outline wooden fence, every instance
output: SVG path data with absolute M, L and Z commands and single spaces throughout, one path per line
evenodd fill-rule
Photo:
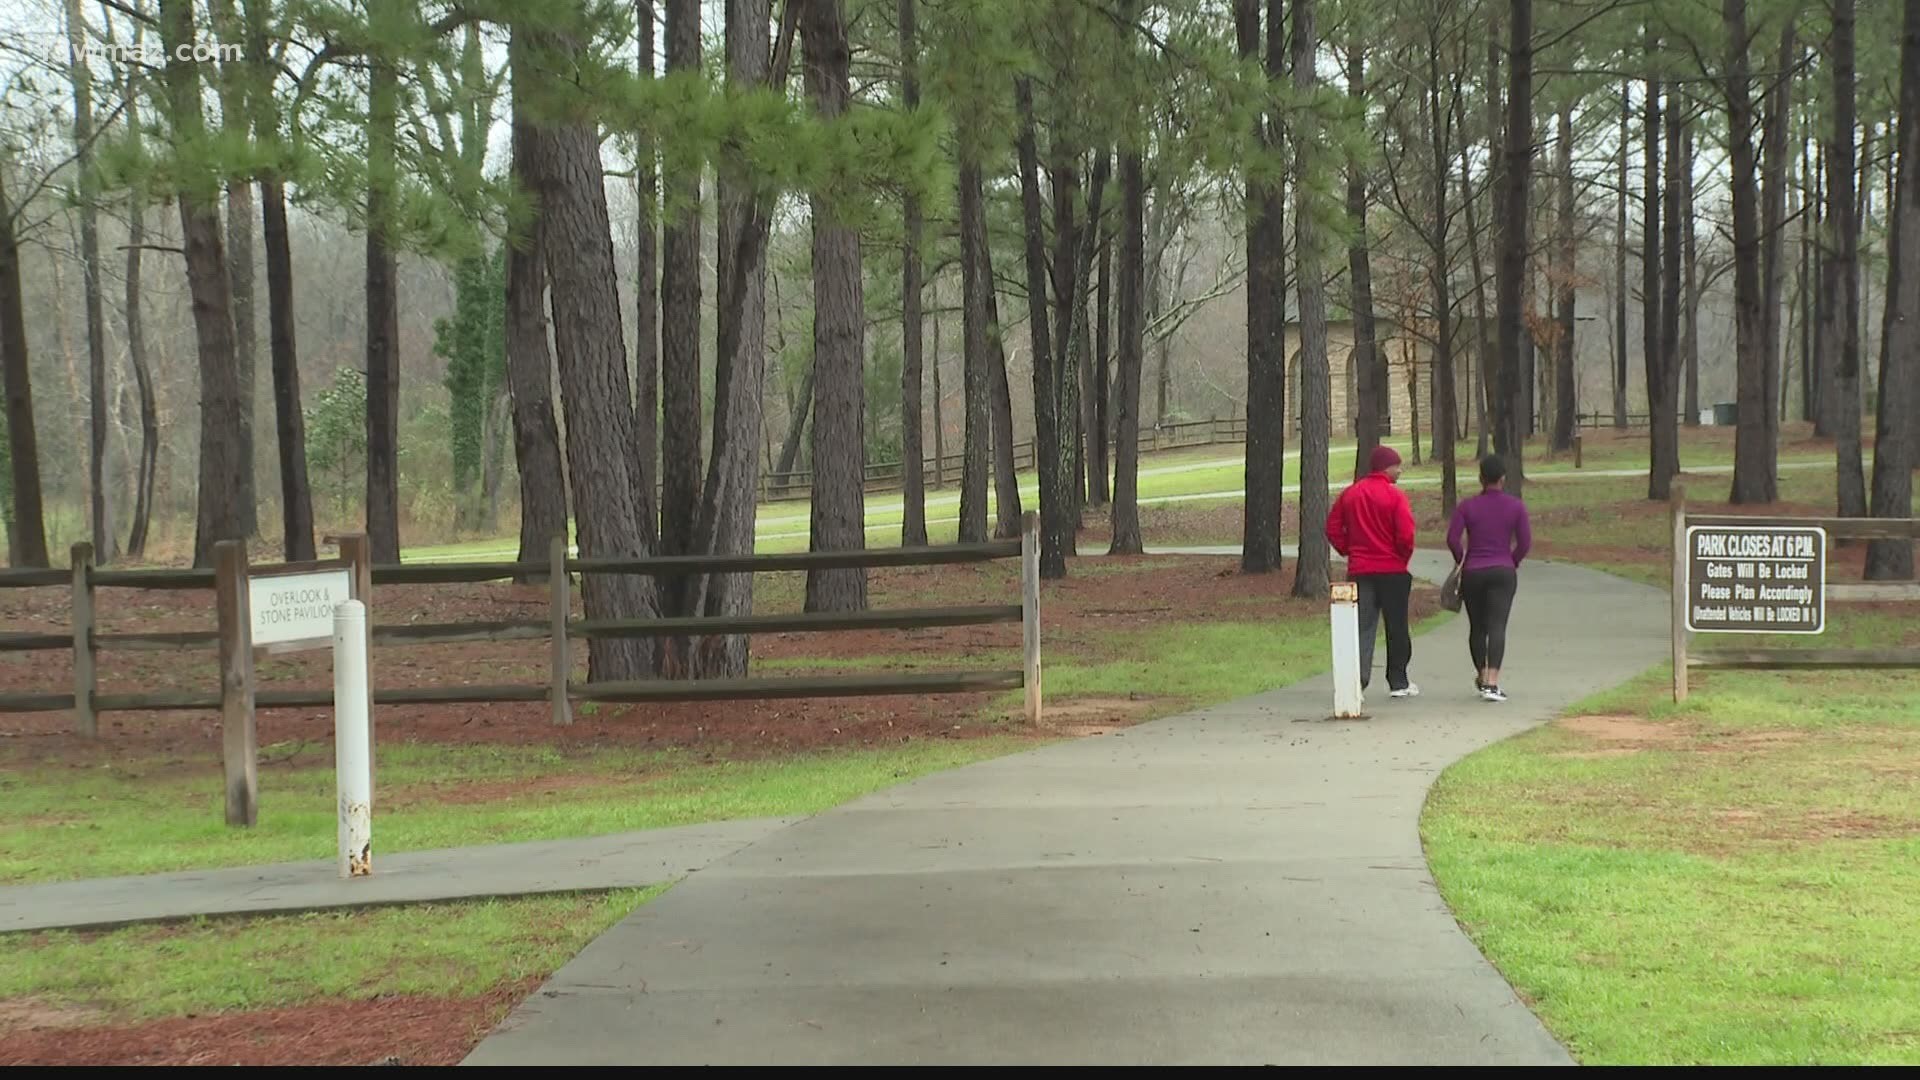
M 1020 539 L 927 547 L 726 556 L 568 557 L 565 537 L 554 538 L 547 561 L 371 565 L 364 535 L 328 539 L 342 550 L 340 559 L 311 564 L 248 565 L 240 544 L 224 545 L 215 569 L 103 569 L 95 567 L 90 544 L 74 545 L 71 570 L 0 570 L 0 588 L 65 587 L 71 591 L 73 616 L 69 632 L 0 632 L 0 653 L 72 650 L 72 690 L 0 693 L 0 712 L 74 711 L 76 732 L 94 737 L 101 711 L 219 710 L 230 719 L 254 708 L 326 707 L 332 700 L 331 689 L 256 689 L 253 683 L 245 581 L 270 574 L 343 565 L 352 568 L 353 596 L 367 604 L 372 646 L 377 647 L 548 639 L 552 650 L 549 680 L 543 684 L 392 688 L 373 690 L 376 705 L 549 701 L 554 723 L 570 723 L 572 701 L 618 702 L 798 698 L 970 692 L 1025 688 L 1027 720 L 1038 723 L 1040 707 L 1037 513 L 1028 511 Z M 920 628 L 1011 623 L 1023 625 L 1024 656 L 1022 669 L 793 677 L 576 682 L 571 679 L 570 641 L 582 639 Z M 947 565 L 1020 558 L 1023 585 L 1020 603 L 835 612 L 637 619 L 575 619 L 570 611 L 572 574 L 643 574 L 657 578 L 696 574 Z M 549 619 L 380 626 L 375 622 L 374 586 L 446 584 L 542 578 L 551 586 Z M 94 628 L 98 589 L 109 588 L 216 590 L 218 629 L 207 631 L 103 634 Z M 214 648 L 221 652 L 221 686 L 205 690 L 102 694 L 97 690 L 96 657 L 106 650 L 199 651 Z
M 1920 519 L 1809 517 L 1766 517 L 1688 513 L 1683 485 L 1676 483 L 1671 494 L 1672 623 L 1673 700 L 1682 702 L 1689 694 L 1688 673 L 1697 670 L 1920 669 L 1920 648 L 1782 648 L 1692 650 L 1689 535 L 1694 528 L 1802 530 L 1819 529 L 1831 540 L 1920 539 Z M 1857 603 L 1920 601 L 1920 582 L 1829 582 L 1823 579 L 1816 583 L 1823 602 Z M 1823 576 L 1826 562 L 1824 549 L 1820 561 Z M 1826 630 L 1823 616 L 1819 630 Z

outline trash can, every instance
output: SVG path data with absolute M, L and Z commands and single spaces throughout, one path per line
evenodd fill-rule
M 1713 423 L 1717 426 L 1738 426 L 1738 404 L 1721 402 L 1714 405 L 1713 410 Z

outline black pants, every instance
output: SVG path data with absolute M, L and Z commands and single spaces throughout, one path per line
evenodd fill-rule
M 1408 670 L 1412 649 L 1409 621 L 1409 609 L 1412 578 L 1410 573 L 1374 575 L 1355 575 L 1351 578 L 1358 586 L 1358 622 L 1361 684 L 1363 691 L 1370 684 L 1378 625 L 1384 616 L 1387 641 L 1387 676 L 1390 689 L 1399 690 L 1409 686 Z
M 1461 584 L 1462 599 L 1469 618 L 1469 648 L 1476 672 L 1500 668 L 1503 664 L 1508 619 L 1517 588 L 1517 573 L 1511 568 L 1488 568 L 1470 571 L 1462 575 Z

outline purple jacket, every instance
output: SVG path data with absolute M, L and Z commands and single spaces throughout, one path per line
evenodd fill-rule
M 1456 560 L 1463 563 L 1463 572 L 1493 568 L 1518 568 L 1530 551 L 1532 539 L 1528 511 L 1523 501 L 1501 490 L 1488 490 L 1457 504 L 1448 533 L 1448 545 Z M 1463 552 L 1462 532 L 1467 533 L 1468 541 Z

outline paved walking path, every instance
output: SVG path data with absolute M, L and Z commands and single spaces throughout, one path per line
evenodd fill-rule
M 266 914 L 457 899 L 645 886 L 675 880 L 793 823 L 791 819 L 756 819 L 575 839 L 381 855 L 376 821 L 373 876 L 342 881 L 332 860 L 65 882 L 0 888 L 0 932 L 63 928 L 97 929 L 134 923 L 176 920 L 201 915 Z
M 1493 706 L 1474 697 L 1462 618 L 1417 639 L 1412 670 L 1425 696 L 1389 701 L 1376 678 L 1367 721 L 1328 722 L 1332 688 L 1325 677 L 1239 702 L 946 772 L 876 794 L 770 834 L 694 874 L 596 940 L 474 1050 L 467 1064 L 1568 1064 L 1572 1062 L 1471 944 L 1438 897 L 1423 858 L 1417 820 L 1430 782 L 1452 761 L 1658 663 L 1667 638 L 1661 593 L 1573 566 L 1530 563 L 1521 574 L 1504 681 L 1513 700 Z M 1445 554 L 1422 553 L 1416 570 L 1436 581 L 1450 565 Z

